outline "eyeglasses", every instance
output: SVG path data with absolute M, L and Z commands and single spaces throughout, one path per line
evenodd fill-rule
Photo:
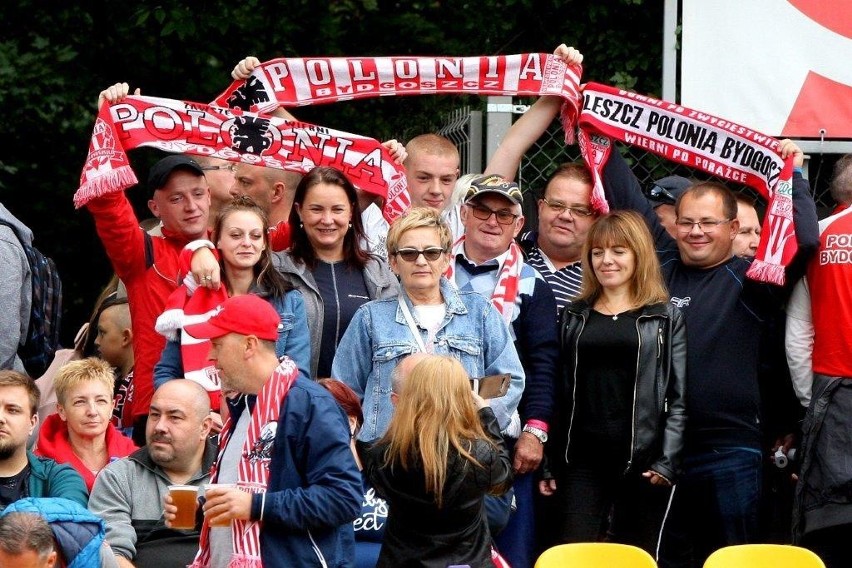
M 480 204 L 469 203 L 467 205 L 471 210 L 474 217 L 480 220 L 487 221 L 494 214 L 498 223 L 504 225 L 512 225 L 519 216 L 506 210 L 493 210 Z
M 669 204 L 674 205 L 677 199 L 670 191 L 663 187 L 657 184 L 653 184 L 648 192 L 648 196 L 652 199 L 659 201 L 666 200 Z
M 693 227 L 697 225 L 700 231 L 707 233 L 712 231 L 722 224 L 731 222 L 731 219 L 694 221 L 683 219 L 684 220 L 679 219 L 675 223 L 681 233 L 688 233 L 692 231 Z
M 419 257 L 422 254 L 427 261 L 432 262 L 437 260 L 446 252 L 445 249 L 438 247 L 428 247 L 430 248 L 422 249 L 406 248 L 397 250 L 394 254 L 400 257 L 407 262 L 415 262 Z
M 592 215 L 593 211 L 587 207 L 572 205 L 567 205 L 561 202 L 555 201 L 550 201 L 546 198 L 542 198 L 542 200 L 548 207 L 551 211 L 559 215 L 569 211 L 571 216 L 587 217 Z
M 236 164 L 227 164 L 229 165 L 207 166 L 202 166 L 201 169 L 203 171 L 228 170 L 234 174 L 236 170 Z

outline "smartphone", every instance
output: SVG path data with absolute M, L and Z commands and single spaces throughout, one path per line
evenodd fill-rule
M 511 377 L 507 372 L 502 374 L 470 379 L 472 390 L 476 391 L 482 398 L 486 399 L 502 397 L 507 393 Z

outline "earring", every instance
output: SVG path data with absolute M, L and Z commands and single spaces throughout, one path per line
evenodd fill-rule
M 300 229 L 303 229 L 304 228 L 304 224 L 302 223 L 300 223 L 299 226 Z
M 351 229 L 352 229 L 353 226 L 351 222 L 348 224 L 348 228 Z

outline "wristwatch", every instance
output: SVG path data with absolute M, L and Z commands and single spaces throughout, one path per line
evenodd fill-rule
M 548 435 L 546 431 L 536 427 L 528 425 L 523 426 L 523 432 L 529 433 L 536 437 L 542 444 L 546 443 L 548 439 Z

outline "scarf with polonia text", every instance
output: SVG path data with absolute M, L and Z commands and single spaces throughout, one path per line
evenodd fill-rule
M 449 57 L 429 57 L 417 56 L 336 58 L 332 57 L 280 58 L 264 62 L 255 68 L 248 79 L 235 81 L 213 101 L 219 106 L 265 113 L 271 112 L 280 106 L 291 107 L 384 96 L 439 94 L 452 94 L 558 96 L 564 100 L 560 114 L 566 143 L 573 144 L 579 101 L 581 66 L 568 66 L 556 55 L 537 53 L 527 53 L 501 56 Z M 409 208 L 410 202 L 407 192 L 389 192 L 385 204 L 385 217 L 391 220 Z
M 280 58 L 264 62 L 255 68 L 248 79 L 235 81 L 213 101 L 219 106 L 264 113 L 271 112 L 280 106 L 291 107 L 384 96 L 440 94 L 516 95 L 538 96 L 555 95 L 565 100 L 561 116 L 567 143 L 573 143 L 573 130 L 578 110 L 582 66 L 568 66 L 556 55 L 537 53 L 526 53 L 514 55 L 458 57 L 431 57 L 415 56 L 342 58 L 338 57 Z
M 792 187 L 793 158 L 782 159 L 778 151 L 780 141 L 743 126 L 699 111 L 638 94 L 595 83 L 588 83 L 583 88 L 583 104 L 579 119 L 579 144 L 583 158 L 593 177 L 592 207 L 604 213 L 608 210 L 603 191 L 602 172 L 612 149 L 612 139 L 655 153 L 670 160 L 755 189 L 768 202 L 759 249 L 746 275 L 753 279 L 783 286 L 785 279 L 785 268 L 792 260 L 798 248 L 793 218 Z
M 385 214 L 391 221 L 408 207 L 405 171 L 402 166 L 395 164 L 387 150 L 376 140 L 311 124 L 208 105 L 154 97 L 129 96 L 116 104 L 102 104 L 95 124 L 88 154 L 81 176 L 80 186 L 74 196 L 75 207 L 79 208 L 92 199 L 128 188 L 138 182 L 125 152 L 140 147 L 153 147 L 168 152 L 210 156 L 232 161 L 307 173 L 316 166 L 331 166 L 341 170 L 356 187 L 398 204 L 398 210 L 385 209 Z

